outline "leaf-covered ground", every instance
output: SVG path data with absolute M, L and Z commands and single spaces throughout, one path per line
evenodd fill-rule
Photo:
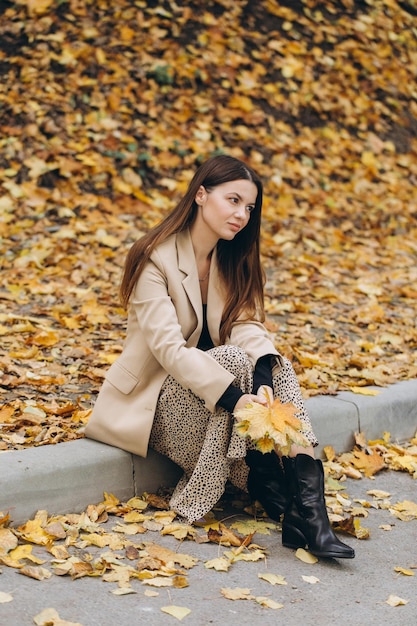
M 337 456 L 329 446 L 326 450 L 325 473 L 326 501 L 332 526 L 355 549 L 357 556 L 350 569 L 315 556 L 303 548 L 291 552 L 279 549 L 281 524 L 268 519 L 260 508 L 252 506 L 241 492 L 231 489 L 204 519 L 191 526 L 169 509 L 166 495 L 145 494 L 123 502 L 107 492 L 100 504 L 90 504 L 82 513 L 52 514 L 42 509 L 20 526 L 11 525 L 9 515 L 0 512 L 0 574 L 5 574 L 0 603 L 10 603 L 13 617 L 26 612 L 38 626 L 64 625 L 47 599 L 52 595 L 53 607 L 66 609 L 82 606 L 83 602 L 69 603 L 68 598 L 94 597 L 95 601 L 85 602 L 96 621 L 100 621 L 99 605 L 105 608 L 107 624 L 113 611 L 123 613 L 124 623 L 131 623 L 130 614 L 142 610 L 152 613 L 162 611 L 179 619 L 191 613 L 194 623 L 211 623 L 198 613 L 208 603 L 215 603 L 217 612 L 227 620 L 229 608 L 222 598 L 235 602 L 233 622 L 239 615 L 245 624 L 256 618 L 259 606 L 269 611 L 262 616 L 271 622 L 269 610 L 284 609 L 291 624 L 296 622 L 291 607 L 307 601 L 313 612 L 316 606 L 307 590 L 310 584 L 319 585 L 314 591 L 325 610 L 331 607 L 333 612 L 327 623 L 333 623 L 335 607 L 343 606 L 352 623 L 352 604 L 361 603 L 362 615 L 374 615 L 377 623 L 409 623 L 403 614 L 384 620 L 381 613 L 383 602 L 393 607 L 416 603 L 413 582 L 417 567 L 415 556 L 409 549 L 417 519 L 417 503 L 399 495 L 413 490 L 400 474 L 390 477 L 394 471 L 417 477 L 417 438 L 401 446 L 390 441 L 389 432 L 380 440 L 367 441 L 362 433 L 357 436 L 353 451 Z M 9 569 L 35 580 L 31 593 L 22 593 L 21 585 L 11 586 Z M 38 614 L 29 598 L 36 593 L 43 597 L 42 612 Z M 57 576 L 62 580 L 60 590 L 48 587 Z M 118 597 L 135 594 L 134 606 Z M 378 585 L 367 582 L 374 579 L 376 561 L 378 565 Z M 65 608 L 56 600 L 63 597 L 67 600 Z M 78 623 L 64 621 L 66 626 L 82 626 Z M 97 580 L 108 583 L 104 592 Z M 85 614 L 82 624 L 92 623 Z M 239 606 L 238 600 L 245 600 L 245 607 Z M 88 579 L 97 579 L 92 587 Z M 63 590 L 64 579 L 69 587 Z
M 294 0 L 290 2 L 229 0 L 198 2 L 111 0 L 6 0 L 0 6 L 0 291 L 1 449 L 16 448 L 77 438 L 108 366 L 121 351 L 126 313 L 118 305 L 117 292 L 124 257 L 131 243 L 170 210 L 183 191 L 198 163 L 216 152 L 227 152 L 245 159 L 260 172 L 266 184 L 262 247 L 268 279 L 266 300 L 269 324 L 278 348 L 293 360 L 306 396 L 371 385 L 382 385 L 416 377 L 417 215 L 417 4 L 413 1 Z

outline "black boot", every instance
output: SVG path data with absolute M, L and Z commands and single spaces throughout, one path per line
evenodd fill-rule
M 279 521 L 287 506 L 288 500 L 288 493 L 286 481 L 280 459 L 274 452 L 264 454 L 256 450 L 249 450 L 246 456 L 246 462 L 250 469 L 247 482 L 248 490 L 252 500 L 257 500 L 262 506 L 269 517 L 275 521 Z
M 324 475 L 322 462 L 304 454 L 300 454 L 293 458 L 284 457 L 284 468 L 289 481 L 290 497 L 288 508 L 285 513 L 282 524 L 282 542 L 284 546 L 295 549 L 308 546 L 310 552 L 319 557 L 346 558 L 354 558 L 355 554 L 353 549 L 339 540 L 332 529 L 327 513 L 324 495 Z

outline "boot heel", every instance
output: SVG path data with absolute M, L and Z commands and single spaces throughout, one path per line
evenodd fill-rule
M 282 526 L 282 546 L 294 549 L 303 548 L 306 546 L 307 542 L 303 534 L 296 528 L 289 526 Z

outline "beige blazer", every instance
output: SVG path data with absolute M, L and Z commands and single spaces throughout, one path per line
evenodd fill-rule
M 209 411 L 214 412 L 218 400 L 235 377 L 207 353 L 196 348 L 203 326 L 203 309 L 196 262 L 189 231 L 187 230 L 172 236 L 156 248 L 139 279 L 131 299 L 128 315 L 127 332 L 122 354 L 109 369 L 85 431 L 86 436 L 143 456 L 147 455 L 148 443 L 159 394 L 165 378 L 170 374 L 184 387 L 200 397 Z M 264 354 L 274 354 L 280 357 L 264 326 L 259 321 L 234 323 L 228 343 L 243 347 L 253 365 Z M 214 253 L 209 277 L 207 303 L 208 328 L 214 345 L 220 345 L 219 328 L 225 299 L 220 286 L 215 254 Z

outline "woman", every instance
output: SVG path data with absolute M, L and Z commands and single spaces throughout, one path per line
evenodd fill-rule
M 205 515 L 221 497 L 227 480 L 250 493 L 251 497 L 258 500 L 273 519 L 279 520 L 283 511 L 283 544 L 295 548 L 307 545 L 316 555 L 349 558 L 354 556 L 353 550 L 338 540 L 330 526 L 324 500 L 323 468 L 320 461 L 315 461 L 313 449 L 317 442 L 302 400 L 298 383 L 290 362 L 278 353 L 264 326 L 263 274 L 259 254 L 262 195 L 262 185 L 256 173 L 241 161 L 224 154 L 210 159 L 197 170 L 183 198 L 170 215 L 132 246 L 128 254 L 121 286 L 121 300 L 129 310 L 126 340 L 122 355 L 110 368 L 86 430 L 86 435 L 146 457 L 148 445 L 177 463 L 185 471 L 171 498 L 171 508 L 192 522 Z M 292 449 L 291 458 L 280 458 L 275 452 L 262 456 L 233 430 L 233 412 L 254 401 L 265 405 L 267 393 L 297 406 L 309 447 Z

